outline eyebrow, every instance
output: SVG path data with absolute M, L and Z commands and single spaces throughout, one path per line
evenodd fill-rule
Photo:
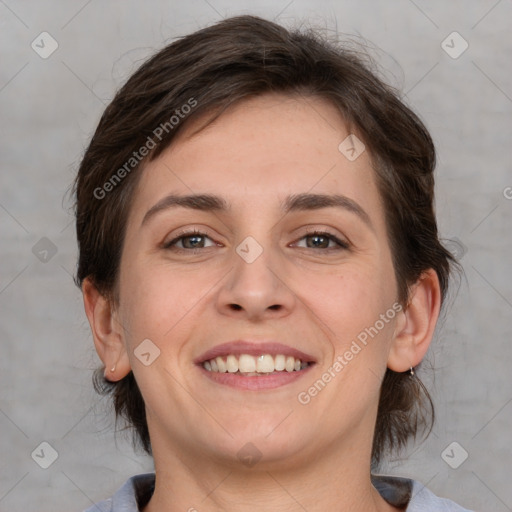
M 355 201 L 343 195 L 337 194 L 330 195 L 324 194 L 301 193 L 288 196 L 281 205 L 281 211 L 285 214 L 290 212 L 316 210 L 325 208 L 334 207 L 343 209 L 358 216 L 368 227 L 374 230 L 370 217 L 364 209 Z M 159 201 L 147 211 L 143 219 L 141 226 L 145 224 L 153 217 L 159 213 L 174 208 L 179 207 L 203 211 L 223 212 L 231 212 L 231 205 L 223 198 L 217 195 L 209 194 L 201 194 L 183 195 L 171 194 L 166 196 Z

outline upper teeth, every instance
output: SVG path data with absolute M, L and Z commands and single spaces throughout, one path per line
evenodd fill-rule
M 298 371 L 308 366 L 308 363 L 295 358 L 292 356 L 278 355 L 274 356 L 266 354 L 255 357 L 247 354 L 243 354 L 239 356 L 233 355 L 229 355 L 225 358 L 219 356 L 213 359 L 203 362 L 203 367 L 209 371 L 224 373 L 234 373 L 238 372 L 243 373 L 271 373 L 275 371 L 282 371 L 286 370 L 287 372 Z

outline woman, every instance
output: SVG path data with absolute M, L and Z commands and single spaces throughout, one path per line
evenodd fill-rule
M 140 445 L 155 458 L 155 474 L 133 476 L 112 498 L 89 509 L 115 511 L 350 511 L 464 511 L 457 504 L 435 496 L 417 481 L 377 475 L 379 463 L 387 453 L 402 448 L 409 439 L 432 427 L 433 405 L 414 370 L 428 351 L 455 259 L 439 242 L 433 203 L 435 152 L 430 136 L 420 120 L 364 64 L 361 57 L 309 33 L 289 31 L 260 17 L 242 16 L 226 20 L 176 41 L 152 57 L 132 76 L 108 106 L 81 163 L 75 186 L 79 260 L 77 278 L 102 367 L 96 374 L 96 389 L 112 394 L 118 416 L 124 416 L 134 428 Z

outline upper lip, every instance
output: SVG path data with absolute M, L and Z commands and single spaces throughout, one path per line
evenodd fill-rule
M 194 363 L 199 364 L 220 356 L 249 354 L 247 355 L 258 356 L 268 354 L 275 356 L 281 354 L 287 356 L 291 356 L 304 362 L 308 362 L 312 363 L 316 360 L 310 355 L 297 349 L 275 341 L 258 341 L 236 340 L 220 344 L 208 350 L 195 359 Z

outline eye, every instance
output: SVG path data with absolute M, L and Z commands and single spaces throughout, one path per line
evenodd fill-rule
M 207 234 L 197 230 L 194 230 L 182 233 L 170 241 L 166 243 L 162 246 L 166 249 L 174 250 L 180 252 L 190 251 L 196 249 L 200 249 L 217 245 Z M 209 246 L 205 246 L 205 240 L 210 239 L 213 243 Z
M 306 240 L 306 248 L 318 249 L 337 250 L 344 250 L 349 249 L 349 243 L 341 240 L 333 234 L 325 231 L 311 231 L 313 232 L 308 232 L 308 234 L 299 240 Z M 331 243 L 335 244 L 330 246 Z
M 198 230 L 192 230 L 190 231 L 181 233 L 170 241 L 164 244 L 162 248 L 178 252 L 188 252 L 214 246 L 219 246 L 207 234 Z M 299 241 L 306 240 L 306 246 L 302 248 L 313 249 L 324 249 L 327 251 L 346 250 L 350 248 L 350 244 L 348 242 L 341 240 L 335 235 L 329 232 L 316 230 L 308 233 Z M 206 240 L 213 242 L 209 245 L 205 245 Z M 294 245 L 300 247 L 297 241 Z

